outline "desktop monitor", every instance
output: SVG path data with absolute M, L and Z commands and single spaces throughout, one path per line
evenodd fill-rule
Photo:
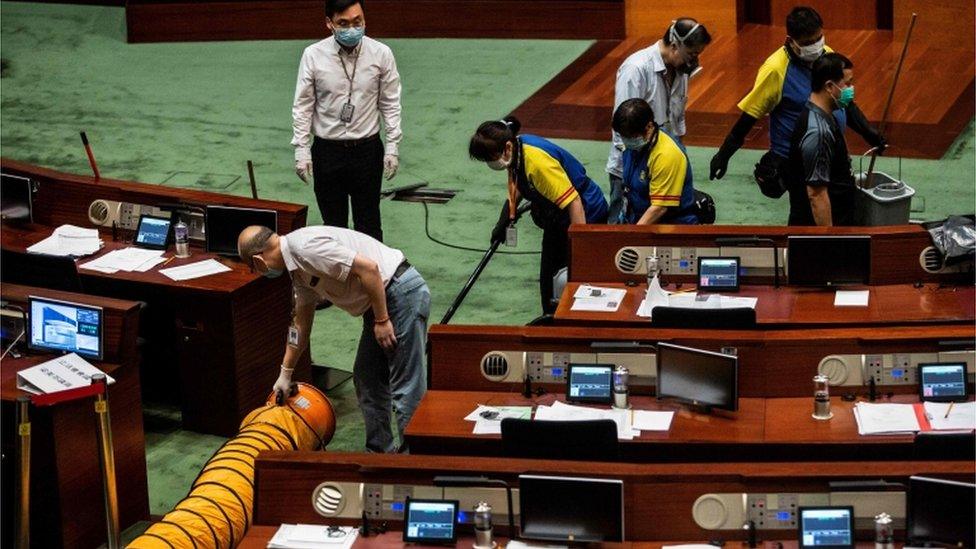
M 812 548 L 839 549 L 851 549 L 855 548 L 854 535 L 854 514 L 852 506 L 832 506 L 828 507 L 799 507 L 798 512 L 799 547 L 803 549 Z
M 457 521 L 459 506 L 459 500 L 439 500 L 413 499 L 408 497 L 405 502 L 403 540 L 405 542 L 436 544 L 454 544 L 457 539 Z
M 973 547 L 976 542 L 976 530 L 974 530 L 974 516 L 976 516 L 976 484 L 916 476 L 912 476 L 909 483 L 907 513 L 907 535 L 909 543 L 913 545 L 935 543 L 944 544 L 948 546 Z
M 568 368 L 566 400 L 570 402 L 608 404 L 612 403 L 612 366 L 596 364 L 570 364 Z
M 28 347 L 32 350 L 74 353 L 98 360 L 103 358 L 103 336 L 104 316 L 102 307 L 79 304 L 58 300 L 33 296 L 28 296 Z
M 698 282 L 697 291 L 702 292 L 718 292 L 722 291 L 737 292 L 740 286 L 739 277 L 740 257 L 698 257 Z
M 172 218 L 147 215 L 145 214 L 140 217 L 136 233 L 135 242 L 136 245 L 143 248 L 165 250 L 169 241 L 171 232 Z
M 738 407 L 737 378 L 737 356 L 663 343 L 659 343 L 657 353 L 657 398 L 671 398 L 708 409 L 714 408 L 732 411 L 736 411 Z
M 206 243 L 208 252 L 224 255 L 237 255 L 237 241 L 241 231 L 248 226 L 255 225 L 265 226 L 277 232 L 277 212 L 273 210 L 210 205 L 206 207 L 205 226 Z
M 7 174 L 0 174 L 0 219 L 7 222 L 32 223 L 33 182 L 28 178 Z
M 789 236 L 787 247 L 787 268 L 788 280 L 791 285 L 812 286 L 860 285 L 868 284 L 870 278 L 871 244 L 870 236 Z
M 622 480 L 519 475 L 520 537 L 524 539 L 566 542 L 620 542 L 624 540 L 624 517 L 623 484 Z
M 922 363 L 918 365 L 918 375 L 920 395 L 920 400 L 940 402 L 963 401 L 968 400 L 967 379 L 967 364 L 963 362 L 954 362 L 950 363 Z

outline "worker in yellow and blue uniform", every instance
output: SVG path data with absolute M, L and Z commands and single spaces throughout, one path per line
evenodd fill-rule
M 534 223 L 543 230 L 540 270 L 540 293 L 543 312 L 549 314 L 554 313 L 556 308 L 553 292 L 553 278 L 559 270 L 568 265 L 568 229 L 571 224 L 584 224 L 605 223 L 608 215 L 608 204 L 602 190 L 587 174 L 582 164 L 566 150 L 543 138 L 533 135 L 519 135 L 520 123 L 515 117 L 510 116 L 500 121 L 483 122 L 469 141 L 470 158 L 487 163 L 491 169 L 506 172 L 508 176 L 509 198 L 506 202 L 491 237 L 492 243 L 504 241 L 519 202 L 524 199 L 531 203 L 531 213 Z
M 785 44 L 768 57 L 760 68 L 753 89 L 737 104 L 742 114 L 711 161 L 709 179 L 721 179 L 727 170 L 729 158 L 743 145 L 746 136 L 758 119 L 770 115 L 769 130 L 770 149 L 756 166 L 754 175 L 764 195 L 777 199 L 786 191 L 788 178 L 785 172 L 790 150 L 790 140 L 798 119 L 811 93 L 811 66 L 823 53 L 833 51 L 825 45 L 822 19 L 814 9 L 798 5 L 786 17 L 787 40 Z M 832 112 L 842 132 L 846 125 L 862 136 L 871 146 L 883 151 L 887 144 L 883 137 L 868 122 L 858 107 L 853 102 L 844 109 L 838 108 Z
M 698 210 L 695 201 L 692 170 L 683 145 L 657 124 L 651 107 L 644 99 L 634 98 L 623 102 L 614 113 L 612 121 L 613 128 L 620 136 L 625 149 L 622 156 L 622 178 L 627 203 L 624 219 L 626 223 L 639 224 L 700 224 Z

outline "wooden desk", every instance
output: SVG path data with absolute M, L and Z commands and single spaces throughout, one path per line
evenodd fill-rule
M 93 547 L 105 542 L 105 515 L 95 427 L 96 421 L 91 398 L 43 407 L 31 407 L 31 543 L 37 547 Z M 103 307 L 105 328 L 103 341 L 105 361 L 90 361 L 116 380 L 109 387 L 109 400 L 115 459 L 120 522 L 122 529 L 149 518 L 147 479 L 139 373 L 136 346 L 140 305 L 134 302 L 6 284 L 0 287 L 2 298 L 25 308 L 27 295 L 36 295 Z M 2 401 L 3 463 L 3 546 L 13 543 L 13 499 L 18 491 L 19 474 L 15 462 L 15 401 L 19 395 L 30 396 L 16 388 L 16 375 L 18 371 L 54 358 L 52 354 L 26 356 L 18 359 L 7 357 L 0 364 L 0 397 Z
M 824 494 L 832 492 L 830 483 L 836 481 L 879 481 L 906 484 L 910 475 L 925 474 L 971 482 L 973 465 L 971 461 L 910 461 L 706 463 L 617 463 L 420 455 L 394 455 L 326 452 L 277 452 L 261 452 L 256 460 L 254 526 L 275 526 L 284 523 L 360 525 L 361 484 L 383 485 L 384 505 L 396 491 L 394 487 L 402 487 L 400 498 L 413 487 L 429 487 L 439 475 L 481 476 L 504 481 L 517 489 L 519 474 L 618 479 L 624 482 L 626 540 L 634 541 L 655 540 L 743 540 L 747 537 L 739 522 L 730 518 L 716 530 L 705 530 L 694 521 L 691 511 L 700 497 L 707 494 L 727 494 L 732 498 L 730 505 L 743 505 L 742 494 Z M 346 512 L 340 518 L 326 519 L 315 512 L 309 502 L 313 490 L 324 481 L 341 485 Z M 507 528 L 506 508 L 495 505 L 495 533 L 503 537 Z M 794 536 L 795 530 L 760 529 L 761 539 L 775 539 L 781 536 Z M 384 514 L 392 531 L 402 528 L 401 520 Z M 476 496 L 452 491 L 451 496 L 461 495 L 460 500 L 472 500 Z M 470 525 L 460 529 L 461 535 L 469 535 Z M 727 517 L 737 516 L 731 509 Z
M 195 249 L 191 258 L 174 259 L 166 268 L 213 258 L 230 267 L 231 271 L 185 281 L 174 281 L 159 273 L 160 266 L 143 273 L 121 271 L 113 275 L 79 268 L 85 293 L 125 298 L 146 303 L 141 334 L 146 341 L 142 350 L 143 380 L 151 395 L 180 395 L 184 429 L 230 437 L 237 432 L 240 420 L 250 411 L 264 402 L 276 377 L 290 316 L 291 287 L 287 277 L 271 280 L 251 272 L 243 263 L 235 259 L 220 257 Z M 23 227 L 3 227 L 2 247 L 22 252 L 29 246 L 50 235 L 54 228 L 37 225 Z M 75 262 L 81 264 L 127 245 L 106 239 L 104 250 Z M 296 370 L 296 379 L 310 379 L 310 361 L 306 354 Z
M 865 307 L 834 307 L 835 291 L 815 288 L 756 286 L 743 286 L 739 292 L 730 295 L 737 297 L 757 297 L 756 314 L 759 328 L 799 328 L 911 325 L 962 323 L 971 326 L 976 318 L 976 289 L 972 286 L 958 286 L 940 287 L 930 283 L 917 288 L 912 285 L 867 286 L 870 292 L 869 306 Z M 622 283 L 600 283 L 601 287 L 624 288 L 627 293 L 618 310 L 612 313 L 572 311 L 573 296 L 580 283 L 571 282 L 566 285 L 555 315 L 556 322 L 563 325 L 614 326 L 649 326 L 650 319 L 637 316 L 637 312 L 646 292 L 646 285 L 628 286 Z M 674 291 L 675 286 L 668 286 L 667 290 Z M 683 289 L 694 288 L 686 285 Z
M 853 415 L 854 402 L 845 402 L 836 396 L 831 402 L 834 418 L 826 422 L 812 419 L 812 398 L 739 398 L 739 412 L 695 413 L 680 405 L 667 401 L 661 402 L 652 397 L 632 397 L 631 402 L 634 409 L 651 410 L 675 410 L 675 416 L 668 432 L 643 431 L 634 440 L 620 440 L 620 461 L 692 462 L 715 460 L 716 455 L 727 461 L 796 461 L 803 460 L 850 461 L 878 459 L 913 460 L 915 435 L 860 436 Z M 406 429 L 406 439 L 413 454 L 503 456 L 500 435 L 473 435 L 474 423 L 462 419 L 479 405 L 549 405 L 562 395 L 551 394 L 527 399 L 516 393 L 453 391 L 428 391 Z M 917 402 L 917 397 L 897 394 L 895 402 Z

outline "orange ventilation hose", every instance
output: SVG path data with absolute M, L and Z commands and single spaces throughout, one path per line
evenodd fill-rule
M 254 485 L 254 461 L 259 452 L 266 450 L 308 450 L 325 447 L 335 433 L 335 417 L 333 408 L 327 397 L 311 385 L 299 382 L 297 392 L 281 406 L 274 405 L 274 394 L 269 399 L 268 404 L 251 412 L 242 422 L 239 434 L 222 445 L 203 468 L 193 483 L 188 494 L 176 507 L 127 546 L 133 549 L 195 549 L 199 548 L 232 549 L 241 541 L 252 520 Z

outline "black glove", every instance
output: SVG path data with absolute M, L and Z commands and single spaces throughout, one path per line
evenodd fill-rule
M 743 144 L 748 133 L 756 123 L 757 119 L 745 113 L 743 113 L 731 130 L 719 150 L 713 157 L 710 164 L 709 180 L 721 179 L 725 174 L 727 170 L 729 160 L 733 155 Z
M 493 244 L 497 242 L 502 243 L 506 241 L 506 232 L 511 222 L 510 218 L 509 203 L 507 199 L 503 205 L 499 218 L 491 233 L 491 239 L 490 243 Z
M 856 103 L 852 103 L 845 109 L 847 116 L 847 125 L 864 139 L 869 145 L 877 150 L 877 154 L 882 154 L 888 145 L 886 139 L 878 131 L 875 127 L 871 126 L 863 113 L 859 108 Z

